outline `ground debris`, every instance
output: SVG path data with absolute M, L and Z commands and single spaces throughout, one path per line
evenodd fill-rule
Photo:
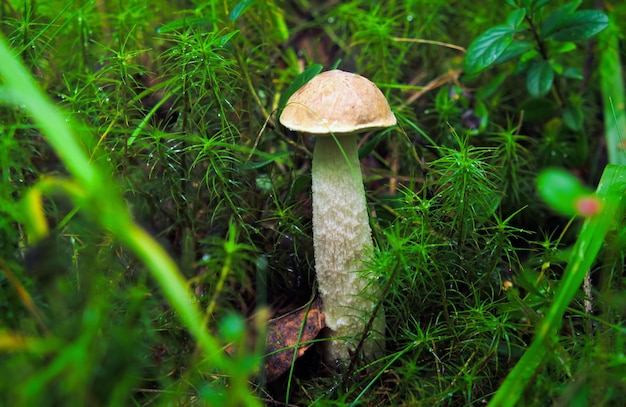
M 273 319 L 268 322 L 266 341 L 266 356 L 264 364 L 267 383 L 273 381 L 289 369 L 294 360 L 294 349 L 298 343 L 296 357 L 302 356 L 307 349 L 313 345 L 310 341 L 316 338 L 321 329 L 325 327 L 325 319 L 322 309 L 321 299 L 317 298 L 308 306 L 306 305 L 286 315 Z

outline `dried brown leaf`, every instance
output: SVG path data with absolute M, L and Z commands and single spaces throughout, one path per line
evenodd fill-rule
M 325 319 L 322 309 L 322 300 L 318 298 L 311 303 L 310 307 L 305 306 L 293 312 L 269 321 L 267 330 L 265 368 L 267 382 L 273 381 L 289 369 L 294 361 L 294 349 L 298 348 L 295 358 L 302 356 L 307 349 L 312 345 L 311 341 L 316 338 L 321 329 L 325 327 Z

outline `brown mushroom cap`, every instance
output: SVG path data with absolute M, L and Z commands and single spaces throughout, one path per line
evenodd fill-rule
M 359 75 L 338 70 L 332 70 L 317 75 L 290 97 L 280 117 L 280 121 L 283 125 L 291 130 L 321 135 L 328 134 L 346 134 L 389 127 L 396 124 L 396 119 L 380 89 L 372 82 L 366 78 Z

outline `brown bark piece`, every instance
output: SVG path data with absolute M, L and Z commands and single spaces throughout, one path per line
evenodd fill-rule
M 320 298 L 316 298 L 311 304 L 310 308 L 305 306 L 295 311 L 275 319 L 270 320 L 268 324 L 266 343 L 265 373 L 267 382 L 270 382 L 276 379 L 290 368 L 294 360 L 294 348 L 297 346 L 296 358 L 300 357 L 312 344 L 307 342 L 312 341 L 319 333 L 321 329 L 325 327 L 325 319 L 322 310 L 322 303 Z

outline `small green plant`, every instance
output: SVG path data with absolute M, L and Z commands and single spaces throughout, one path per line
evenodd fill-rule
M 623 227 L 624 207 L 624 193 L 626 186 L 626 168 L 610 164 L 605 170 L 594 197 L 569 174 L 556 170 L 548 170 L 540 175 L 537 182 L 541 194 L 555 209 L 569 215 L 577 213 L 588 216 L 572 249 L 558 289 L 544 318 L 538 324 L 536 334 L 531 345 L 508 376 L 489 403 L 490 406 L 514 406 L 522 396 L 523 392 L 548 352 L 553 351 L 561 358 L 563 352 L 554 348 L 558 346 L 555 339 L 565 313 L 591 269 L 604 241 L 611 230 L 621 231 Z M 580 200 L 591 200 L 592 204 L 583 206 Z
M 526 89 L 532 97 L 544 97 L 554 86 L 558 96 L 562 96 L 559 82 L 555 80 L 555 75 L 561 75 L 567 78 L 582 79 L 580 72 L 573 68 L 565 66 L 556 57 L 576 50 L 575 42 L 590 39 L 608 27 L 608 17 L 604 13 L 594 10 L 577 10 L 583 1 L 572 1 L 552 11 L 547 10 L 549 2 L 533 0 L 515 1 L 511 0 L 506 2 L 510 6 L 516 8 L 507 15 L 506 24 L 496 26 L 487 30 L 470 44 L 465 59 L 465 72 L 470 75 L 474 75 L 490 67 L 519 58 L 521 65 L 518 72 L 526 74 Z
M 68 127 L 63 116 L 37 89 L 32 79 L 9 52 L 4 42 L 0 42 L 0 58 L 5 61 L 0 71 L 5 80 L 3 89 L 9 100 L 16 104 L 22 104 L 42 128 L 48 139 L 58 152 L 74 179 L 48 177 L 41 180 L 25 195 L 23 202 L 23 218 L 29 242 L 33 245 L 48 236 L 49 230 L 41 200 L 44 195 L 62 193 L 71 198 L 77 208 L 86 211 L 117 239 L 133 250 L 152 272 L 180 317 L 197 338 L 202 350 L 215 368 L 224 369 L 237 366 L 225 360 L 218 341 L 205 329 L 199 309 L 189 299 L 191 295 L 175 264 L 162 248 L 141 228 L 134 222 L 119 195 L 116 185 L 106 179 L 106 170 L 92 163 L 80 145 L 72 129 Z M 239 398 L 247 403 L 254 403 L 246 387 L 245 375 L 240 372 L 233 376 L 244 380 L 237 380 L 232 383 L 237 396 L 231 399 Z M 40 390 L 35 389 L 35 394 L 39 394 Z M 37 386 L 44 386 L 45 381 Z
M 579 43 L 593 38 L 608 27 L 609 20 L 607 15 L 597 10 L 577 10 L 583 1 L 578 0 L 569 2 L 557 8 L 552 7 L 551 2 L 532 0 L 510 0 L 505 3 L 514 8 L 508 15 L 505 23 L 490 28 L 474 39 L 468 48 L 464 61 L 464 70 L 469 79 L 494 66 L 504 66 L 504 72 L 494 78 L 483 89 L 498 88 L 506 78 L 520 76 L 524 82 L 528 97 L 521 105 L 521 112 L 526 123 L 544 123 L 544 133 L 538 147 L 542 161 L 559 165 L 567 163 L 575 165 L 582 163 L 586 157 L 588 140 L 584 132 L 585 102 L 582 94 L 589 80 L 589 72 L 574 63 L 573 53 L 580 49 Z M 479 95 L 477 106 L 482 106 L 484 95 Z M 484 116 L 486 112 L 476 111 L 479 116 Z

